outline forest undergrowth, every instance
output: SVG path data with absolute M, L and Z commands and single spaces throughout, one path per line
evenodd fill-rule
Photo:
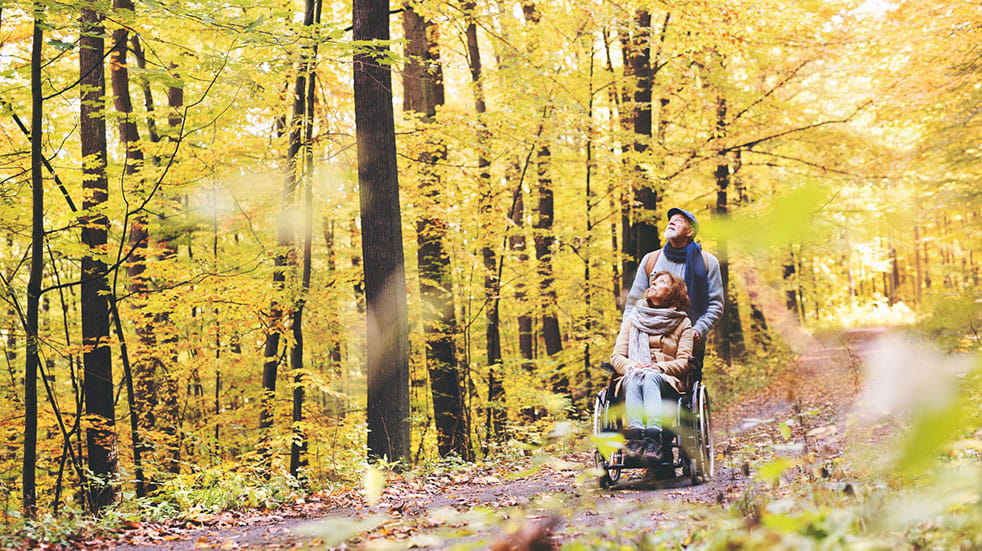
M 475 465 L 454 459 L 398 470 L 383 465 L 353 473 L 352 481 L 311 491 L 289 484 L 289 477 L 261 477 L 255 473 L 202 469 L 193 476 L 176 480 L 140 508 L 109 513 L 98 520 L 73 515 L 40 520 L 5 541 L 7 548 L 156 550 L 207 549 L 565 549 L 978 549 L 982 544 L 982 433 L 977 405 L 982 399 L 981 368 L 904 338 L 888 336 L 871 345 L 870 334 L 845 331 L 814 342 L 782 367 L 768 367 L 770 384 L 733 383 L 728 403 L 715 414 L 717 473 L 713 480 L 693 487 L 680 480 L 653 483 L 629 474 L 612 492 L 599 489 L 587 423 L 558 422 L 536 446 L 514 445 Z M 717 373 L 714 380 L 725 388 L 726 373 Z

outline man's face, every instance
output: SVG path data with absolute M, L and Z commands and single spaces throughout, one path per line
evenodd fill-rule
M 671 217 L 665 230 L 664 237 L 666 241 L 671 241 L 677 238 L 682 237 L 691 238 L 693 234 L 693 230 L 690 221 L 683 214 L 676 214 Z

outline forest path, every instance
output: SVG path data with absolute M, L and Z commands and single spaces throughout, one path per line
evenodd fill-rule
M 439 549 L 454 545 L 477 549 L 515 550 L 556 548 L 565 541 L 596 536 L 613 523 L 622 531 L 684 521 L 691 506 L 727 507 L 743 496 L 748 485 L 754 484 L 755 470 L 779 454 L 835 459 L 843 452 L 846 414 L 858 395 L 864 350 L 879 329 L 838 333 L 821 339 L 809 339 L 791 366 L 768 387 L 748 394 L 713 416 L 718 459 L 715 479 L 692 487 L 684 478 L 658 483 L 644 482 L 641 470 L 627 471 L 613 491 L 600 490 L 593 467 L 592 451 L 571 451 L 560 458 L 527 458 L 440 475 L 390 478 L 377 503 L 368 506 L 360 490 L 350 489 L 325 496 L 315 496 L 272 514 L 225 514 L 187 519 L 182 525 L 141 525 L 115 542 L 105 542 L 94 547 L 124 551 L 190 551 L 204 549 L 290 549 L 327 548 L 349 540 L 342 548 Z

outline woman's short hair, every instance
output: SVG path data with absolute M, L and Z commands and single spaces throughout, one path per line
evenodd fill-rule
M 686 285 L 683 279 L 668 271 L 663 271 L 658 272 L 650 278 L 649 283 L 653 282 L 658 278 L 664 275 L 670 277 L 670 289 L 664 305 L 685 312 L 689 311 L 690 301 Z

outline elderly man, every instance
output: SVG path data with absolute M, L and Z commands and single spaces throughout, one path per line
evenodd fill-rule
M 671 208 L 668 212 L 668 223 L 664 233 L 665 245 L 662 249 L 650 252 L 643 257 L 627 298 L 624 317 L 629 320 L 629 315 L 649 286 L 649 276 L 664 270 L 673 273 L 685 281 L 690 299 L 689 317 L 695 330 L 693 358 L 696 369 L 701 371 L 705 349 L 705 341 L 708 333 L 717 323 L 723 312 L 723 291 L 718 258 L 704 250 L 693 240 L 698 230 L 698 221 L 692 213 L 679 208 Z

